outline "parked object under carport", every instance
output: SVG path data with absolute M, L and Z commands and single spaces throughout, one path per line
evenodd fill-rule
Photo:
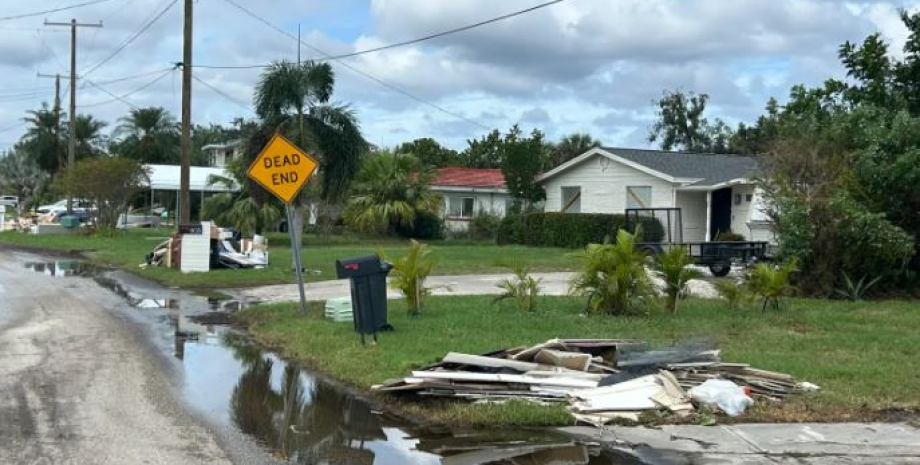
M 393 267 L 391 263 L 381 260 L 379 256 L 375 254 L 353 258 L 337 260 L 336 264 L 337 278 L 342 279 L 346 278 L 350 279 L 351 299 L 353 307 L 355 331 L 361 335 L 362 345 L 366 334 L 372 334 L 375 342 L 377 341 L 377 332 L 394 329 L 387 321 L 387 313 L 386 276 Z

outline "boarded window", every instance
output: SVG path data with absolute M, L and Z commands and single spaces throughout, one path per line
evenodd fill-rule
M 448 204 L 448 213 L 450 217 L 457 218 L 472 218 L 474 207 L 474 198 L 470 197 L 450 197 Z
M 564 213 L 581 213 L 581 187 L 561 187 L 562 208 L 559 210 Z
M 652 186 L 628 186 L 626 189 L 626 194 L 627 200 L 626 202 L 627 208 L 652 208 Z

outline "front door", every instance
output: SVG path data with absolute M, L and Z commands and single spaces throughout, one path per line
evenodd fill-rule
M 710 223 L 710 230 L 709 232 L 710 240 L 715 240 L 719 233 L 731 231 L 732 188 L 723 188 L 712 192 Z

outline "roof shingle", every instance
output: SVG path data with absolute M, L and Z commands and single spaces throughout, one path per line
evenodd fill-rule
M 761 172 L 755 159 L 749 156 L 718 154 L 674 152 L 654 150 L 602 147 L 602 149 L 612 154 L 657 171 L 676 178 L 696 178 L 702 180 L 693 184 L 695 186 L 710 186 L 742 178 L 749 178 L 758 176 Z
M 429 184 L 433 186 L 463 187 L 480 188 L 489 188 L 500 189 L 505 188 L 505 182 L 504 177 L 500 169 L 481 169 L 469 168 L 450 167 L 437 169 L 435 178 Z

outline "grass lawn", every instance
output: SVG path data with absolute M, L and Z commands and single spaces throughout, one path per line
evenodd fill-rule
M 172 287 L 195 288 L 219 288 L 242 287 L 295 282 L 290 264 L 291 258 L 290 239 L 286 234 L 269 234 L 270 267 L 262 270 L 215 270 L 208 273 L 183 274 L 175 270 L 162 268 L 140 269 L 144 257 L 157 244 L 167 239 L 171 229 L 134 229 L 111 238 L 95 236 L 32 235 L 13 232 L 0 232 L 0 245 L 5 244 L 68 251 L 80 251 L 93 261 L 122 268 Z M 499 246 L 488 243 L 449 241 L 436 241 L 431 243 L 432 255 L 438 262 L 434 270 L 435 274 L 468 274 L 502 272 L 507 271 L 495 264 L 496 259 L 519 255 L 527 259 L 536 271 L 557 271 L 574 269 L 578 262 L 567 255 L 571 250 L 517 246 Z M 394 257 L 402 255 L 407 243 L 401 240 L 374 237 L 370 238 L 353 235 L 328 236 L 304 235 L 302 251 L 304 268 L 320 270 L 320 274 L 305 274 L 306 281 L 315 281 L 335 279 L 334 263 L 336 259 L 379 252 Z
M 258 340 L 358 388 L 365 389 L 384 380 L 405 376 L 413 369 L 438 360 L 448 351 L 477 353 L 556 338 L 638 338 L 661 343 L 696 337 L 715 339 L 723 350 L 723 360 L 749 363 L 755 367 L 789 373 L 799 380 L 814 382 L 824 388 L 820 393 L 794 396 L 775 406 L 759 401 L 752 410 L 732 421 L 833 421 L 886 419 L 905 410 L 917 412 L 920 407 L 920 377 L 915 367 L 920 356 L 920 303 L 905 301 L 859 302 L 796 299 L 780 312 L 753 310 L 730 312 L 721 301 L 694 299 L 685 302 L 677 316 L 658 312 L 649 317 L 620 318 L 580 314 L 581 300 L 567 297 L 541 297 L 537 314 L 526 315 L 509 306 L 492 306 L 490 297 L 431 297 L 421 317 L 407 318 L 403 301 L 391 301 L 389 316 L 397 331 L 380 335 L 379 345 L 362 347 L 350 324 L 322 320 L 318 305 L 307 316 L 297 314 L 294 305 L 280 304 L 255 307 L 240 314 Z M 510 425 L 560 425 L 571 421 L 561 408 L 528 405 L 478 406 L 450 401 L 432 402 L 394 401 L 393 397 L 375 394 L 406 414 L 420 416 L 434 422 L 459 426 Z

